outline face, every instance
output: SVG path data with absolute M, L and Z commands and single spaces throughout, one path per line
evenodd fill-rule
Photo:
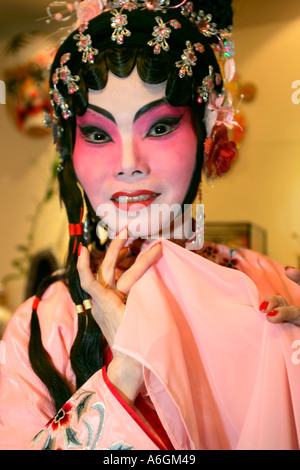
M 188 107 L 172 107 L 164 100 L 165 84 L 153 85 L 144 84 L 135 70 L 128 78 L 122 79 L 110 74 L 107 85 L 103 91 L 89 91 L 89 105 L 85 114 L 77 119 L 76 137 L 73 160 L 75 172 L 97 214 L 101 217 L 108 226 L 112 238 L 122 227 L 127 226 L 134 237 L 143 237 L 160 233 L 162 229 L 170 225 L 170 219 L 174 218 L 174 209 L 183 202 L 192 177 L 196 161 L 197 140 L 192 113 Z
M 49 51 L 43 51 L 34 57 L 31 57 L 28 61 L 5 70 L 5 80 L 7 84 L 7 108 L 15 123 L 18 129 L 32 137 L 37 137 L 47 135 L 51 132 L 43 124 L 44 112 L 51 112 L 51 107 L 49 98 L 47 62 L 49 59 Z

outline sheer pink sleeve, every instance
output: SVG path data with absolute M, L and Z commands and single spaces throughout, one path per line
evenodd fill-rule
M 63 407 L 59 413 L 36 435 L 27 450 L 68 450 L 72 449 L 81 450 L 141 450 L 145 449 L 152 450 L 165 449 L 164 445 L 156 438 L 136 413 L 129 406 L 117 392 L 109 381 L 105 367 L 90 378 L 71 398 Z
M 265 257 L 247 250 L 232 251 L 220 246 L 218 256 L 225 262 L 213 263 L 166 240 L 162 240 L 163 255 L 133 287 L 128 297 L 124 319 L 116 338 L 115 347 L 143 363 L 146 390 L 174 449 L 300 449 L 300 328 L 290 324 L 271 324 L 258 309 L 262 297 L 278 293 L 285 296 L 290 303 L 300 305 L 300 288 L 287 279 L 281 266 Z M 109 382 L 103 369 L 92 376 L 71 398 L 53 419 L 54 412 L 48 392 L 33 372 L 28 361 L 27 347 L 31 305 L 31 299 L 15 315 L 4 338 L 6 349 L 6 364 L 1 366 L 0 423 L 0 442 L 2 448 L 23 448 L 36 435 L 29 448 L 159 449 L 164 447 L 151 433 L 133 410 L 129 409 Z M 51 286 L 39 307 L 43 342 L 58 369 L 66 376 L 71 386 L 75 384 L 69 361 L 69 352 L 75 336 L 77 317 L 67 289 L 61 284 Z
M 300 328 L 290 324 L 271 324 L 259 310 L 260 300 L 263 295 L 281 293 L 300 306 L 300 289 L 285 277 L 283 268 L 265 257 L 248 251 L 242 253 L 243 258 L 237 259 L 238 253 L 233 254 L 238 262 L 243 263 L 247 275 L 243 272 L 213 263 L 166 240 L 162 240 L 163 255 L 133 287 L 128 298 L 124 320 L 117 334 L 115 347 L 142 362 L 147 390 L 175 449 L 300 449 Z

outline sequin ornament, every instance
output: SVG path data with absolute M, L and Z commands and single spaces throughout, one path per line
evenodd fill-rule
M 162 48 L 165 52 L 169 51 L 169 46 L 166 40 L 170 37 L 171 29 L 168 25 L 168 23 L 175 29 L 181 28 L 181 24 L 176 19 L 172 20 L 165 24 L 162 19 L 158 15 L 155 19 L 158 25 L 154 27 L 152 35 L 156 38 L 151 40 L 147 44 L 154 47 L 153 51 L 155 54 L 159 54 Z
M 208 99 L 211 93 L 213 92 L 215 85 L 220 85 L 221 83 L 221 75 L 218 73 L 214 73 L 213 67 L 210 64 L 209 69 L 209 74 L 202 80 L 202 84 L 201 87 L 198 87 L 197 90 L 198 97 L 197 100 L 198 103 L 207 102 Z
M 122 45 L 124 43 L 124 39 L 125 35 L 127 37 L 131 36 L 131 32 L 126 28 L 127 24 L 128 24 L 127 15 L 122 13 L 115 9 L 116 10 L 112 10 L 113 19 L 112 17 L 111 20 L 111 27 L 115 29 L 114 30 L 111 36 L 111 39 L 117 43 L 118 45 Z
M 56 69 L 56 70 L 52 77 L 52 81 L 54 85 L 58 85 L 57 84 L 61 79 L 65 85 L 67 85 L 69 95 L 70 94 L 72 94 L 76 92 L 79 88 L 76 82 L 80 80 L 79 76 L 72 76 L 71 72 L 67 65 L 65 65 L 70 59 L 71 58 L 71 54 L 69 53 L 65 53 L 61 58 L 60 63 L 61 67 Z
M 74 39 L 79 41 L 76 43 L 79 52 L 83 52 L 82 58 L 82 62 L 85 63 L 89 62 L 89 63 L 93 64 L 94 62 L 94 56 L 98 54 L 99 52 L 98 50 L 92 47 L 92 42 L 91 37 L 89 34 L 83 35 L 84 31 L 88 28 L 88 23 L 87 25 L 86 23 L 81 25 L 78 29 L 79 32 L 73 36 Z
M 68 119 L 72 114 L 70 109 L 68 105 L 61 94 L 57 88 L 57 84 L 61 79 L 66 86 L 67 86 L 69 94 L 74 94 L 79 88 L 76 82 L 80 80 L 80 76 L 73 76 L 70 70 L 66 64 L 71 58 L 71 53 L 66 53 L 61 57 L 60 64 L 60 68 L 57 68 L 52 76 L 53 88 L 49 92 L 52 99 L 52 105 L 56 104 L 57 106 L 61 108 L 62 115 L 64 119 Z
M 193 46 L 190 41 L 186 41 L 186 49 L 184 49 L 183 53 L 181 56 L 182 61 L 177 61 L 175 65 L 176 65 L 176 67 L 180 69 L 179 71 L 179 75 L 182 79 L 185 75 L 191 76 L 193 75 L 192 68 L 192 67 L 196 65 L 197 59 L 197 57 L 194 51 L 194 48 L 198 53 L 203 53 L 205 50 L 204 46 L 200 43 L 195 43 Z
M 194 12 L 194 6 L 192 2 L 186 2 L 181 9 L 181 13 L 186 17 L 194 24 L 195 24 L 200 32 L 205 36 L 210 37 L 218 34 L 217 24 L 212 22 L 212 15 L 208 14 L 205 14 L 203 10 L 199 10 L 198 13 Z

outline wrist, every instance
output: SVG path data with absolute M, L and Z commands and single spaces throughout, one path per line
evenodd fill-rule
M 143 385 L 143 376 L 142 365 L 137 361 L 129 356 L 118 353 L 114 353 L 114 356 L 107 369 L 107 376 L 110 381 L 118 392 L 129 405 L 132 406 Z

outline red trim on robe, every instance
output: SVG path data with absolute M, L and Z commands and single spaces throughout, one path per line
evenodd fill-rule
M 123 398 L 117 391 L 109 379 L 106 372 L 106 365 L 102 369 L 103 379 L 106 385 L 114 396 L 123 407 L 130 415 L 132 418 L 139 426 L 145 433 L 157 446 L 161 450 L 168 450 L 156 437 L 148 428 Z

